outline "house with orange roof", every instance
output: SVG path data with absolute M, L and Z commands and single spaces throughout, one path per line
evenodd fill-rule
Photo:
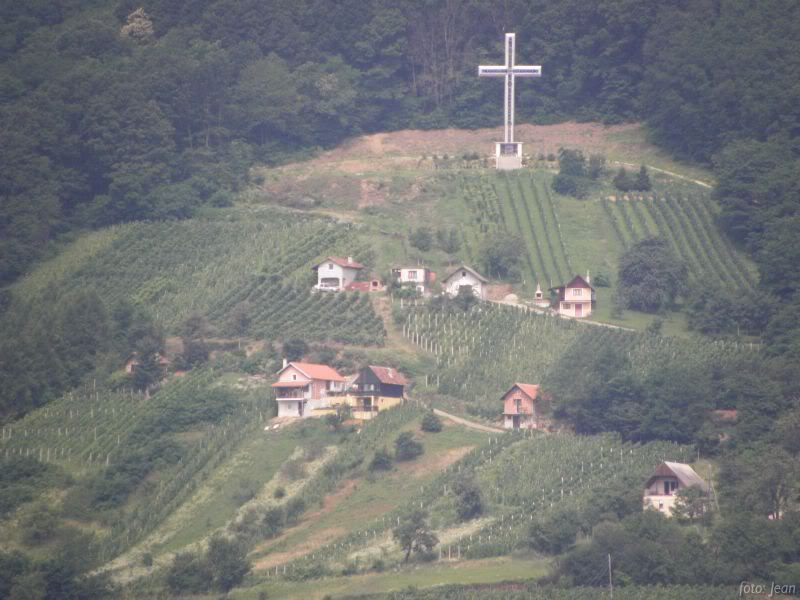
M 543 429 L 549 425 L 549 420 L 546 416 L 549 412 L 549 400 L 541 390 L 539 385 L 524 383 L 514 383 L 510 389 L 502 396 L 503 408 L 503 424 L 505 429 Z
M 313 266 L 312 270 L 316 272 L 317 276 L 317 283 L 314 287 L 315 290 L 324 291 L 342 291 L 348 288 L 356 279 L 359 272 L 365 267 L 360 263 L 355 261 L 351 255 L 345 258 L 330 256 L 321 262 Z
M 330 407 L 330 397 L 344 394 L 345 378 L 330 366 L 321 364 L 298 362 L 284 362 L 284 367 L 277 373 L 278 381 L 271 385 L 275 391 L 279 417 L 304 417 L 315 416 L 314 412 Z

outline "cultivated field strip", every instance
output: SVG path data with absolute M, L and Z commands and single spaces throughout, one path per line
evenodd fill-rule
M 753 290 L 756 282 L 752 269 L 747 267 L 743 258 L 721 234 L 714 223 L 709 200 L 703 196 L 684 196 L 671 195 L 663 197 L 649 196 L 619 197 L 615 201 L 601 200 L 602 207 L 620 243 L 626 247 L 646 237 L 659 236 L 667 240 L 675 253 L 686 265 L 693 278 L 711 282 L 726 289 Z

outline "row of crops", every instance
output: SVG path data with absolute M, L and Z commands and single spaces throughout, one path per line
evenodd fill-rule
M 481 236 L 500 231 L 518 235 L 524 244 L 523 278 L 533 283 L 565 282 L 574 271 L 565 245 L 555 204 L 548 188 L 540 178 L 534 178 L 532 174 L 523 172 L 522 174 L 503 174 L 459 175 L 459 181 L 462 199 L 468 210 L 471 226 L 464 232 L 464 239 L 473 256 L 479 246 Z
M 644 373 L 669 363 L 674 365 L 723 364 L 730 361 L 753 360 L 758 348 L 745 343 L 679 339 L 593 326 L 540 314 L 518 307 L 489 303 L 485 303 L 467 312 L 452 312 L 433 310 L 423 307 L 408 311 L 402 330 L 405 337 L 436 357 L 439 391 L 465 400 L 491 412 L 493 408 L 499 410 L 498 398 L 515 382 L 539 383 L 572 344 L 590 345 L 627 356 L 635 372 Z
M 383 325 L 366 298 L 351 293 L 333 299 L 310 294 L 314 280 L 311 267 L 317 260 L 332 254 L 362 256 L 369 251 L 355 229 L 320 219 L 307 219 L 291 216 L 253 214 L 252 218 L 198 219 L 178 222 L 138 223 L 118 228 L 102 250 L 93 254 L 81 253 L 81 266 L 62 264 L 62 281 L 55 272 L 50 274 L 61 289 L 95 289 L 108 304 L 125 299 L 149 308 L 155 317 L 174 332 L 191 313 L 207 315 L 220 334 L 271 337 L 291 336 L 369 345 L 381 344 L 384 337 Z
M 663 460 L 691 461 L 692 448 L 665 442 L 652 442 L 644 445 L 623 443 L 613 434 L 585 437 L 527 432 L 487 438 L 487 443 L 475 448 L 428 483 L 421 485 L 419 493 L 396 509 L 366 523 L 361 527 L 315 550 L 304 557 L 275 567 L 270 576 L 292 576 L 321 564 L 342 566 L 360 556 L 368 557 L 368 550 L 384 543 L 402 515 L 413 509 L 422 509 L 440 517 L 436 525 L 439 530 L 458 525 L 444 508 L 453 502 L 454 484 L 465 477 L 475 478 L 482 492 L 484 526 L 444 543 L 439 550 L 441 557 L 455 559 L 480 558 L 507 554 L 523 545 L 531 521 L 552 511 L 570 508 L 584 509 L 595 500 L 599 490 L 626 480 L 642 481 Z
M 180 407 L 189 397 L 197 397 L 217 384 L 217 374 L 209 368 L 173 380 L 149 398 L 141 394 L 86 391 L 68 394 L 18 421 L 0 429 L 0 462 L 20 456 L 27 456 L 59 464 L 80 477 L 97 475 L 129 457 L 140 440 L 131 436 L 151 435 L 148 443 L 155 443 L 162 428 L 175 425 L 161 422 L 175 419 L 175 406 Z M 143 486 L 137 503 L 117 516 L 109 532 L 98 541 L 102 560 L 111 559 L 151 532 L 193 492 L 198 481 L 208 476 L 235 446 L 255 431 L 272 415 L 267 393 L 241 393 L 234 410 L 218 422 L 200 422 L 191 426 L 192 436 L 180 439 L 186 450 L 182 459 L 159 474 L 158 479 Z M 156 430 L 149 433 L 141 430 L 143 423 L 158 424 Z M 189 415 L 189 422 L 198 421 L 199 417 Z
M 626 247 L 645 237 L 658 236 L 667 240 L 675 253 L 686 265 L 693 277 L 724 288 L 752 291 L 756 283 L 754 273 L 744 262 L 742 257 L 720 233 L 714 222 L 713 206 L 707 197 L 698 195 L 641 196 L 601 200 L 603 208 L 620 243 Z

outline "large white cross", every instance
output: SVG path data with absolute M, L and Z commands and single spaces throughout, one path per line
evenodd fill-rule
M 516 77 L 541 77 L 541 66 L 525 65 L 516 66 L 514 63 L 515 59 L 515 33 L 505 33 L 505 64 L 497 66 L 479 66 L 479 76 L 492 77 L 505 77 L 504 119 L 504 143 L 514 142 L 514 90 Z

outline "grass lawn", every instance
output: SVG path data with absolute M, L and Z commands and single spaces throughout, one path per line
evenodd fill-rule
M 391 571 L 344 577 L 331 577 L 301 582 L 290 582 L 282 580 L 270 581 L 253 587 L 234 590 L 228 597 L 242 600 L 257 599 L 260 592 L 266 592 L 266 598 L 290 598 L 314 600 L 329 595 L 334 598 L 338 596 L 396 591 L 412 585 L 421 588 L 450 584 L 492 583 L 504 581 L 537 578 L 546 574 L 549 564 L 547 559 L 495 558 L 449 563 L 445 562 L 409 567 Z
M 267 433 L 259 431 L 240 445 L 228 460 L 222 463 L 200 487 L 194 495 L 160 528 L 160 532 L 169 536 L 163 544 L 154 548 L 154 555 L 176 551 L 203 538 L 224 524 L 234 516 L 241 503 L 236 499 L 237 493 L 244 486 L 259 489 L 274 476 L 282 464 L 291 454 L 299 442 L 292 434 L 291 429 Z
M 380 475 L 354 478 L 341 483 L 337 492 L 331 495 L 319 510 L 310 509 L 299 526 L 289 530 L 287 535 L 262 545 L 253 554 L 253 558 L 267 557 L 273 553 L 284 553 L 294 548 L 304 549 L 309 553 L 315 548 L 352 531 L 357 530 L 376 518 L 409 501 L 423 486 L 446 466 L 459 458 L 465 449 L 487 443 L 489 436 L 485 433 L 455 425 L 446 426 L 439 434 L 419 432 L 419 421 L 415 419 L 409 427 L 415 429 L 415 436 L 424 444 L 424 454 L 415 460 L 397 464 L 393 470 Z M 387 449 L 392 450 L 393 438 L 386 440 Z

